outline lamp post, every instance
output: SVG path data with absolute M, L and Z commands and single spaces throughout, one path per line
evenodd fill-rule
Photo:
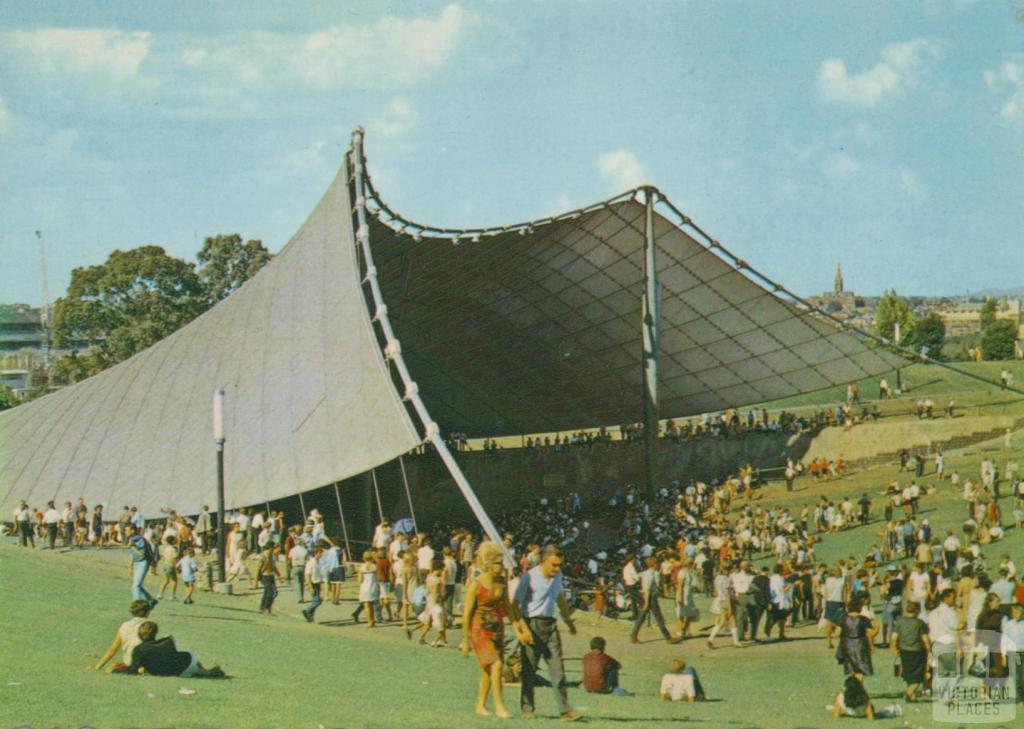
M 217 479 L 218 514 L 217 518 L 218 524 L 218 581 L 223 585 L 226 580 L 226 532 L 224 486 L 224 445 L 225 441 L 223 425 L 223 408 L 225 392 L 224 388 L 216 388 L 213 399 L 213 434 L 216 447 Z

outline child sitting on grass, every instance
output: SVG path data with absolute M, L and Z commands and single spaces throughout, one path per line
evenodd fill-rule
M 706 695 L 694 669 L 688 666 L 683 659 L 674 659 L 670 661 L 668 673 L 663 675 L 659 692 L 660 698 L 664 700 L 680 701 L 685 700 L 689 702 L 706 699 Z
M 631 696 L 632 694 L 618 685 L 618 673 L 622 666 L 620 662 L 605 653 L 606 642 L 604 638 L 597 636 L 590 640 L 591 651 L 583 656 L 583 685 L 588 692 L 597 693 L 605 693 L 617 696 Z

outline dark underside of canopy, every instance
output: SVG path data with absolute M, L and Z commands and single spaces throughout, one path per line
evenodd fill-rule
M 643 287 L 644 205 L 630 199 L 523 231 L 495 232 L 477 240 L 423 237 L 419 242 L 372 217 L 370 239 L 385 304 L 405 359 L 428 409 L 444 431 L 462 431 L 473 437 L 554 431 L 640 421 L 643 407 L 641 316 Z M 902 365 L 904 361 L 828 321 L 780 299 L 735 269 L 668 220 L 656 213 L 654 229 L 659 300 L 658 382 L 661 417 L 681 417 L 814 391 L 874 375 Z

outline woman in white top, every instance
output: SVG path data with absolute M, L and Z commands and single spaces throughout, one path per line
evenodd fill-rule
M 363 562 L 358 569 L 360 582 L 359 595 L 359 600 L 368 616 L 368 627 L 372 629 L 375 625 L 374 607 L 379 598 L 379 587 L 377 569 L 374 552 L 368 549 L 363 555 Z
M 119 650 L 123 650 L 123 662 L 126 666 L 132 663 L 132 653 L 134 648 L 142 642 L 137 633 L 139 626 L 147 620 L 152 607 L 148 601 L 139 599 L 132 602 L 130 606 L 130 611 L 133 617 L 119 627 L 114 640 L 108 649 L 93 668 L 95 670 L 101 670 L 114 656 Z M 120 664 L 114 663 L 107 672 L 112 671 Z
M 732 584 L 724 565 L 719 565 L 719 571 L 714 580 L 714 598 L 709 609 L 715 619 L 714 624 L 707 640 L 708 647 L 714 649 L 714 640 L 721 628 L 728 627 L 731 633 L 734 647 L 740 646 L 733 605 Z
M 786 640 L 785 631 L 786 620 L 792 608 L 792 583 L 787 582 L 782 575 L 783 567 L 777 564 L 769 580 L 770 596 L 770 610 L 769 619 L 765 627 L 765 636 L 770 638 L 772 628 L 777 624 L 779 628 L 779 640 Z

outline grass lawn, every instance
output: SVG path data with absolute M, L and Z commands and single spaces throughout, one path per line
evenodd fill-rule
M 195 650 L 206 665 L 220 663 L 232 678 L 226 681 L 116 676 L 86 670 L 110 644 L 118 625 L 126 619 L 130 593 L 126 554 L 117 549 L 68 553 L 21 549 L 6 539 L 0 546 L 0 729 L 11 727 L 308 727 L 493 727 L 499 720 L 477 718 L 472 714 L 477 674 L 475 659 L 463 659 L 456 648 L 440 649 L 413 645 L 393 625 L 371 630 L 350 623 L 354 585 L 346 586 L 341 606 L 323 605 L 313 626 L 300 618 L 292 589 L 282 588 L 273 618 L 259 615 L 256 595 L 220 596 L 198 591 L 195 606 L 164 600 L 153 613 L 163 635 L 174 634 L 179 647 Z M 668 647 L 651 628 L 641 632 L 642 645 L 629 645 L 626 621 L 598 621 L 586 613 L 579 615 L 579 635 L 571 638 L 563 628 L 570 679 L 580 679 L 580 658 L 593 634 L 605 636 L 610 654 L 623 661 L 622 685 L 637 694 L 631 698 L 596 696 L 571 688 L 570 700 L 591 726 L 672 726 L 682 720 L 709 727 L 822 727 L 836 724 L 825 711 L 843 676 L 815 625 L 804 625 L 791 632 L 793 642 L 732 649 L 720 637 L 718 650 L 710 651 L 699 638 Z M 798 506 L 826 493 L 833 498 L 877 492 L 897 472 L 888 465 L 855 473 L 841 480 L 817 484 L 799 480 L 797 492 L 786 495 L 779 483 L 768 486 L 762 503 Z M 682 656 L 697 669 L 713 702 L 673 705 L 657 699 L 658 679 L 671 656 Z M 825 537 L 817 556 L 828 561 L 863 553 L 876 538 L 877 523 Z M 962 505 L 948 485 L 940 485 L 936 494 L 923 500 L 924 513 L 939 534 L 961 525 Z M 894 702 L 902 689 L 886 653 L 875 653 L 875 674 L 867 684 L 877 706 Z M 986 449 L 1002 464 L 1009 455 L 996 441 L 947 455 L 951 467 L 973 476 Z M 984 550 L 991 566 L 1006 551 L 1024 568 L 1024 532 L 1010 529 L 1005 540 Z M 949 726 L 933 720 L 931 704 L 906 705 L 904 717 L 883 721 L 881 726 Z M 542 720 L 556 717 L 552 690 L 538 688 L 538 712 Z M 518 725 L 518 687 L 507 687 L 504 694 Z M 706 599 L 697 598 L 704 615 L 698 626 L 708 627 Z M 1004 524 L 1009 521 L 1010 503 L 1004 498 Z M 457 629 L 448 635 L 454 647 L 461 637 Z M 182 686 L 197 691 L 193 696 L 179 695 Z M 159 587 L 151 576 L 149 588 Z

